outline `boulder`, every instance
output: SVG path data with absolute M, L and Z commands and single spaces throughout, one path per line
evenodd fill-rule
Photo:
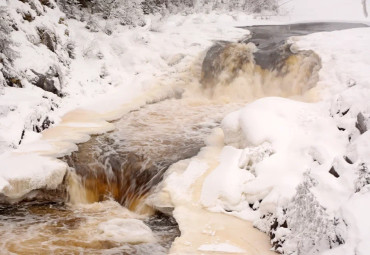
M 62 95 L 59 88 L 59 78 L 59 73 L 57 72 L 49 72 L 46 74 L 42 74 L 35 71 L 31 69 L 31 71 L 35 74 L 36 78 L 32 81 L 32 84 L 44 90 L 60 96 Z

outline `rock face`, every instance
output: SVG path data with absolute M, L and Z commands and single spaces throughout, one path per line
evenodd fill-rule
M 39 28 L 38 30 L 41 42 L 43 44 L 51 51 L 54 52 L 56 51 L 57 42 L 55 34 L 53 32 L 46 30 L 42 28 Z
M 356 128 L 359 130 L 360 134 L 361 134 L 365 133 L 368 129 L 366 123 L 366 121 L 364 115 L 360 112 L 357 116 Z
M 58 72 L 55 68 L 50 68 L 48 73 L 44 74 L 39 73 L 31 69 L 31 71 L 35 74 L 36 78 L 33 83 L 36 86 L 46 91 L 50 92 L 59 96 L 63 96 L 60 90 L 60 76 Z

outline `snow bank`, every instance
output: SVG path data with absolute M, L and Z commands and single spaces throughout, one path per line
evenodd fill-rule
M 202 149 L 200 153 L 192 159 L 180 161 L 172 165 L 166 174 L 168 175 L 159 188 L 159 191 L 148 198 L 148 203 L 153 204 L 162 210 L 168 212 L 168 208 L 174 208 L 173 215 L 178 223 L 182 235 L 175 240 L 171 247 L 170 254 L 202 254 L 207 252 L 214 253 L 236 253 L 256 255 L 271 255 L 275 253 L 271 251 L 267 236 L 253 227 L 251 223 L 230 215 L 222 214 L 208 211 L 202 206 L 201 199 L 202 187 L 204 179 L 211 174 L 213 169 L 218 165 L 218 157 L 221 152 L 223 144 L 223 134 L 221 129 L 216 128 L 213 133 L 207 140 L 208 146 Z M 229 178 L 224 176 L 226 181 Z
M 327 33 L 318 33 L 302 37 L 292 38 L 292 49 L 311 49 L 320 55 L 323 64 L 318 85 L 323 94 L 319 103 L 303 103 L 281 98 L 263 98 L 249 104 L 239 110 L 228 115 L 222 122 L 225 146 L 219 156 L 219 165 L 208 175 L 203 184 L 201 196 L 201 203 L 210 210 L 233 215 L 252 221 L 256 227 L 270 234 L 275 250 L 288 254 L 366 254 L 369 248 L 365 240 L 369 240 L 368 221 L 365 216 L 368 211 L 370 175 L 369 170 L 369 110 L 370 102 L 369 79 L 369 48 L 370 36 L 368 27 Z
M 0 166 L 0 194 L 5 195 L 9 201 L 16 201 L 20 199 L 32 190 L 43 189 L 48 189 L 52 190 L 57 189 L 62 182 L 68 167 L 65 163 L 55 159 L 47 157 L 43 157 L 35 154 L 5 153 L 0 156 L 1 165 Z
M 370 8 L 370 4 L 368 1 L 336 0 L 327 0 L 323 1 L 317 0 L 313 0 L 309 1 L 305 0 L 295 0 L 289 1 L 279 0 L 279 12 L 288 19 L 289 22 L 302 22 L 325 21 L 365 21 L 369 22 L 369 17 L 366 17 L 363 6 L 362 2 L 366 2 L 365 3 L 368 12 Z
M 320 104 L 309 104 L 281 98 L 263 98 L 249 104 L 239 111 L 228 115 L 221 124 L 225 134 L 225 143 L 236 147 L 225 146 L 220 156 L 220 164 L 207 178 L 204 183 L 202 193 L 202 205 L 212 208 L 218 206 L 226 210 L 251 211 L 250 204 L 258 203 L 260 213 L 274 212 L 274 207 L 286 205 L 295 193 L 296 186 L 302 181 L 302 174 L 317 164 L 322 178 L 334 178 L 328 172 L 336 156 L 345 153 L 346 138 L 337 128 L 335 121 L 327 117 L 327 113 Z

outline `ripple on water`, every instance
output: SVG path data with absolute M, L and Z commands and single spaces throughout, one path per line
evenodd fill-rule
M 0 208 L 0 233 L 1 239 L 0 243 L 3 254 L 9 253 L 22 254 L 81 254 L 133 254 L 167 254 L 170 244 L 179 233 L 176 222 L 168 216 L 158 214 L 148 217 L 136 214 L 132 212 L 113 201 L 105 201 L 98 203 L 79 205 L 67 205 L 51 203 L 45 204 L 26 204 L 15 206 L 4 206 Z

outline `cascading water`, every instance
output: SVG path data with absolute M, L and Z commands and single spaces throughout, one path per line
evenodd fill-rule
M 335 26 L 314 24 L 310 26 L 301 24 L 292 26 L 272 26 L 248 27 L 252 32 L 252 36 L 238 43 L 220 42 L 210 48 L 202 64 L 202 70 L 198 70 L 198 78 L 183 87 L 184 92 L 181 98 L 173 98 L 146 105 L 139 109 L 128 113 L 115 123 L 116 129 L 112 132 L 93 137 L 87 142 L 79 145 L 79 150 L 64 158 L 72 169 L 64 181 L 68 195 L 64 202 L 28 203 L 13 205 L 0 205 L 0 246 L 4 253 L 29 254 L 166 254 L 175 237 L 181 235 L 173 216 L 157 212 L 146 204 L 145 200 L 155 186 L 162 180 L 164 172 L 174 163 L 196 155 L 204 144 L 204 140 L 219 123 L 224 116 L 247 102 L 263 96 L 275 96 L 292 97 L 302 100 L 313 100 L 311 92 L 318 79 L 318 72 L 321 66 L 319 57 L 313 51 L 303 51 L 293 52 L 286 42 L 288 36 L 324 30 L 347 28 L 344 24 Z
M 91 202 L 103 201 L 110 197 L 132 210 L 141 210 L 137 207 L 150 189 L 161 181 L 164 172 L 170 165 L 180 160 L 195 156 L 204 144 L 203 140 L 220 121 L 225 114 L 235 107 L 221 105 L 192 99 L 168 99 L 155 104 L 150 104 L 129 113 L 116 123 L 116 130 L 110 133 L 94 137 L 86 143 L 80 145 L 80 149 L 65 158 L 81 178 L 81 182 L 85 189 L 86 201 Z

